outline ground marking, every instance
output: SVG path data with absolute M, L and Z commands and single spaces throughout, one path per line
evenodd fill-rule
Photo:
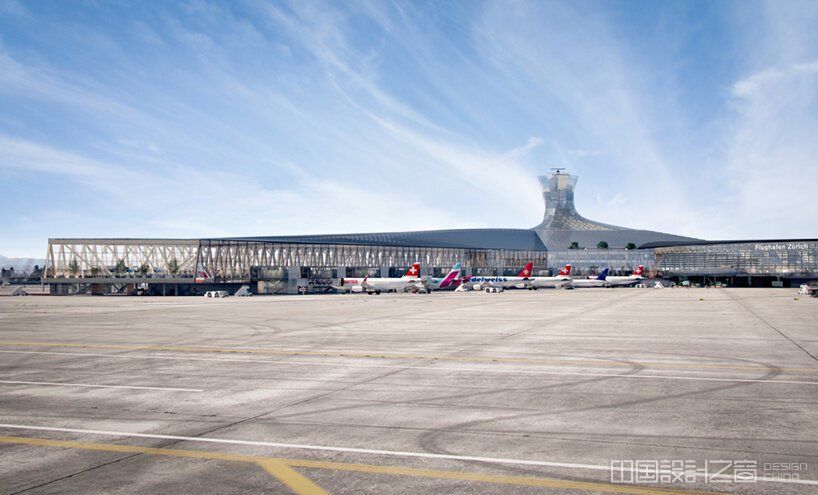
M 20 437 L 0 436 L 0 443 L 69 448 L 90 450 L 218 460 L 237 462 L 256 463 L 299 495 L 324 495 L 328 492 L 291 468 L 296 467 L 365 473 L 455 480 L 512 485 L 640 495 L 688 495 L 692 494 L 704 495 L 709 492 L 702 492 L 607 483 L 564 480 L 554 478 L 498 475 L 473 472 L 453 471 L 411 468 L 399 466 L 387 466 L 280 458 L 191 450 L 156 448 Z
M 98 430 L 7 424 L 0 424 L 0 428 L 60 432 L 129 437 L 161 439 L 210 443 L 257 446 L 309 450 L 370 454 L 387 456 L 452 460 L 499 464 L 522 465 L 603 471 L 610 471 L 610 465 L 603 465 L 546 461 L 459 455 L 373 449 L 313 445 L 217 438 L 122 432 L 103 430 Z M 802 484 L 818 486 L 818 480 L 798 480 L 763 477 L 757 477 L 758 481 Z M 710 478 L 733 479 L 732 476 L 714 475 Z
M 597 360 L 570 360 L 505 357 L 435 355 L 401 354 L 391 354 L 378 351 L 369 353 L 358 351 L 349 352 L 332 350 L 320 351 L 277 349 L 200 347 L 183 346 L 116 344 L 15 341 L 0 341 L 0 346 L 14 346 L 55 347 L 161 351 L 202 353 L 255 354 L 305 356 L 325 356 L 368 359 L 399 359 L 470 362 L 492 362 L 549 365 L 571 365 L 606 367 L 630 367 L 634 365 L 645 367 L 698 369 L 727 369 L 761 371 L 770 371 L 771 368 L 760 366 L 725 365 L 711 364 L 664 363 L 639 361 L 628 362 Z M 775 371 L 795 371 L 811 373 L 818 373 L 818 368 L 781 368 L 775 367 Z
M 219 460 L 224 461 L 254 463 L 258 464 L 270 474 L 290 488 L 295 493 L 301 495 L 329 495 L 326 491 L 291 468 L 284 460 L 274 458 L 215 452 L 145 447 L 123 445 L 103 444 L 72 441 L 53 440 L 34 438 L 0 436 L 0 443 L 58 447 L 111 452 L 132 453 L 178 457 Z
M 295 494 L 325 495 L 329 495 L 329 493 L 306 477 L 295 471 L 284 459 L 267 458 L 254 461 L 267 472 L 290 488 Z
M 610 377 L 629 379 L 648 379 L 702 381 L 737 382 L 818 385 L 818 381 L 811 381 L 729 378 L 711 377 L 695 377 L 643 374 L 645 375 L 586 372 L 571 372 L 491 369 L 446 367 L 415 367 L 409 368 L 405 366 L 350 363 L 333 363 L 302 361 L 284 361 L 243 359 L 182 357 L 172 356 L 124 355 L 116 354 L 60 352 L 52 351 L 20 351 L 0 350 L 0 353 L 95 357 L 105 357 L 121 359 L 147 359 L 193 361 L 239 363 L 255 363 L 285 365 L 302 365 L 332 367 L 351 367 L 374 368 L 403 369 L 414 371 L 443 371 L 489 373 L 515 374 L 552 375 Z
M 54 382 L 25 381 L 11 380 L 0 380 L 0 384 L 19 385 L 61 386 L 70 387 L 97 388 L 129 389 L 146 390 L 172 391 L 185 392 L 203 392 L 203 389 L 173 388 L 161 387 L 139 386 L 109 385 Z

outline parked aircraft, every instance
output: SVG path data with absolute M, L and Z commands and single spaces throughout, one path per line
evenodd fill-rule
M 401 278 L 374 278 L 370 277 L 356 278 L 340 278 L 340 285 L 337 289 L 349 292 L 366 292 L 369 294 L 379 294 L 383 291 L 392 292 L 403 291 L 417 284 L 423 282 L 419 275 L 420 271 L 420 263 L 414 263 Z
M 545 277 L 530 277 L 525 283 L 526 288 L 535 290 L 539 288 L 554 287 L 560 287 L 570 283 L 572 279 L 570 276 L 572 265 L 567 264 L 559 271 L 557 276 Z
M 639 265 L 633 272 L 631 276 L 611 276 L 606 279 L 612 286 L 625 286 L 634 285 L 644 280 L 643 274 L 644 272 L 644 265 Z
M 606 279 L 610 268 L 605 268 L 598 276 L 594 278 L 584 279 L 572 279 L 569 286 L 576 288 L 599 287 L 610 287 L 610 283 L 608 283 Z
M 468 281 L 473 290 L 494 289 L 503 289 L 516 287 L 519 288 L 525 288 L 525 283 L 530 277 L 533 270 L 533 263 L 529 262 L 517 276 L 473 276 Z
M 464 280 L 467 280 L 471 277 L 461 277 L 461 263 L 457 262 L 445 277 L 441 278 L 429 277 L 425 279 L 420 283 L 416 285 L 417 290 L 425 290 L 426 292 L 430 292 L 434 290 L 440 290 L 453 289 L 459 286 Z
M 196 276 L 194 279 L 194 283 L 203 283 L 208 282 L 208 278 L 209 278 L 207 273 L 202 265 L 197 263 L 196 268 Z

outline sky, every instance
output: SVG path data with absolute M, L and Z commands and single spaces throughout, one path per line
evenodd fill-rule
M 558 166 L 580 176 L 575 203 L 581 215 L 607 223 L 709 239 L 818 238 L 818 1 L 691 1 L 375 2 L 155 1 L 0 1 L 0 255 L 43 257 L 48 237 L 218 237 L 485 227 L 530 228 L 541 221 L 543 205 L 536 177 Z

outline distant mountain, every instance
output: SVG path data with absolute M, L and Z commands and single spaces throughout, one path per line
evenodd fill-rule
M 24 272 L 31 271 L 35 265 L 42 267 L 45 263 L 45 259 L 27 258 L 10 258 L 0 255 L 0 268 L 8 269 L 13 267 L 15 271 Z

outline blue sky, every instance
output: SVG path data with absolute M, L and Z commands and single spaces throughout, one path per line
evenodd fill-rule
M 589 2 L 267 2 L 248 0 L 229 2 L 61 2 L 0 0 L 0 255 L 42 257 L 48 237 L 193 237 L 481 227 L 530 227 L 540 222 L 542 203 L 535 176 L 559 165 L 579 175 L 577 205 L 583 215 L 604 222 L 707 238 L 816 237 L 818 227 L 818 2 Z

